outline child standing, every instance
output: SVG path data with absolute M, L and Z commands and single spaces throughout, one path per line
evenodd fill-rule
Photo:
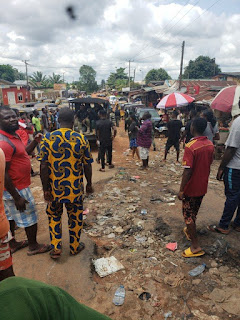
M 137 141 L 138 128 L 135 116 L 134 115 L 130 115 L 130 125 L 128 129 L 130 144 L 130 148 L 132 151 L 132 156 L 133 160 L 134 158 L 135 152 L 139 161 L 140 159 L 138 148 Z
M 195 257 L 204 255 L 205 253 L 201 248 L 199 244 L 196 232 L 196 218 L 204 196 L 207 192 L 208 180 L 210 172 L 210 167 L 213 160 L 214 147 L 212 142 L 202 135 L 207 126 L 207 121 L 202 118 L 195 118 L 191 125 L 191 132 L 193 137 L 187 145 L 186 143 L 183 159 L 183 166 L 184 170 L 180 190 L 178 196 L 179 200 L 182 200 L 183 216 L 187 227 L 183 229 L 186 236 L 191 242 L 191 246 L 182 253 L 183 257 Z

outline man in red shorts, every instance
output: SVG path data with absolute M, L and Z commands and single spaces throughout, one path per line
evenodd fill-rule
M 184 230 L 185 235 L 191 242 L 191 246 L 182 253 L 183 257 L 192 257 L 201 256 L 205 254 L 199 245 L 196 230 L 196 218 L 204 196 L 207 192 L 208 180 L 210 172 L 210 167 L 213 160 L 214 147 L 211 141 L 205 136 L 202 135 L 207 125 L 207 121 L 202 118 L 195 118 L 191 125 L 191 132 L 193 136 L 189 143 L 186 144 L 183 159 L 183 164 L 184 170 L 180 190 L 178 196 L 179 200 L 182 200 L 183 208 L 183 215 L 187 227 Z
M 3 200 L 4 183 L 5 169 L 5 157 L 3 152 L 1 148 L 0 150 L 0 281 L 4 280 L 4 279 L 9 277 L 14 276 L 14 274 L 12 264 L 12 259 L 10 247 L 9 242 L 12 238 L 11 234 L 10 229 L 9 223 L 5 214 Z

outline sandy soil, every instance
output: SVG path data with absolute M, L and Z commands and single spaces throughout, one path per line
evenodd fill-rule
M 168 202 L 162 201 L 177 195 L 182 171 L 181 167 L 175 164 L 175 151 L 171 151 L 167 163 L 162 162 L 165 139 L 157 139 L 157 151 L 150 153 L 150 169 L 145 172 L 140 171 L 138 164 L 128 153 L 128 137 L 124 131 L 122 122 L 114 143 L 113 161 L 117 167 L 113 170 L 107 169 L 106 173 L 99 172 L 99 165 L 94 163 L 93 167 L 94 195 L 85 200 L 85 208 L 89 208 L 90 212 L 86 219 L 82 239 L 86 244 L 86 248 L 80 256 L 70 257 L 68 251 L 68 234 L 66 213 L 63 220 L 63 232 L 64 254 L 59 262 L 52 261 L 48 254 L 28 257 L 25 248 L 14 255 L 14 268 L 16 275 L 40 280 L 63 288 L 81 302 L 117 320 L 164 319 L 164 313 L 172 310 L 172 319 L 202 319 L 207 320 L 230 319 L 239 319 L 239 315 L 226 309 L 224 305 L 213 300 L 211 294 L 215 288 L 222 290 L 228 288 L 239 289 L 239 246 L 240 234 L 234 231 L 227 236 L 210 233 L 205 229 L 208 224 L 218 222 L 222 212 L 225 198 L 222 183 L 215 180 L 218 161 L 214 161 L 210 178 L 208 194 L 204 198 L 198 217 L 198 227 L 201 245 L 207 253 L 204 257 L 186 260 L 181 257 L 181 252 L 189 245 L 182 232 L 184 225 L 181 212 L 181 202 L 177 200 Z M 32 187 L 39 215 L 38 239 L 42 242 L 49 242 L 48 225 L 39 177 L 33 177 Z M 125 269 L 104 278 L 99 278 L 92 265 L 92 259 L 109 256 L 113 255 L 124 265 Z M 115 290 L 122 283 L 126 290 L 126 298 L 123 307 L 116 307 L 111 303 Z M 204 262 L 207 266 L 206 271 L 194 280 L 188 275 L 188 271 Z M 178 241 L 178 250 L 172 253 L 165 248 L 166 243 Z M 147 301 L 139 300 L 139 294 L 145 291 L 151 293 L 151 299 Z M 17 238 L 22 240 L 25 236 L 23 230 L 17 230 Z M 147 209 L 147 216 L 141 216 L 141 209 Z M 36 171 L 39 165 L 34 158 L 33 165 Z M 146 237 L 146 241 L 140 243 L 138 237 Z M 106 219 L 102 225 L 99 219 Z M 92 155 L 96 159 L 96 150 Z M 139 175 L 139 179 L 131 178 Z

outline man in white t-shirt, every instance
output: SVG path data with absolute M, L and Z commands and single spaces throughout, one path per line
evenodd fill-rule
M 208 230 L 224 234 L 228 234 L 230 231 L 229 227 L 232 219 L 237 208 L 236 216 L 232 224 L 232 226 L 236 231 L 240 232 L 240 116 L 238 116 L 233 122 L 228 138 L 225 144 L 226 148 L 223 158 L 219 167 L 217 175 L 217 179 L 220 180 L 223 178 L 225 187 L 226 200 L 223 213 L 218 226 L 214 225 L 209 226 Z

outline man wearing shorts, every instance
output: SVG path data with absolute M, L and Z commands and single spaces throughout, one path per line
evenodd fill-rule
M 143 122 L 139 130 L 138 129 L 137 143 L 139 147 L 139 154 L 142 161 L 142 167 L 139 169 L 143 170 L 147 169 L 149 161 L 149 150 L 151 146 L 152 142 L 152 126 L 151 115 L 149 112 L 145 112 L 142 118 Z
M 10 242 L 11 252 L 13 253 L 22 248 L 29 246 L 28 255 L 32 255 L 45 252 L 50 250 L 50 246 L 38 243 L 36 238 L 37 234 L 37 215 L 33 196 L 30 190 L 31 161 L 28 154 L 31 154 L 41 139 L 41 134 L 36 135 L 33 141 L 26 147 L 24 145 L 16 133 L 19 127 L 16 113 L 9 106 L 0 107 L 0 147 L 4 152 L 6 161 L 5 180 L 5 189 L 3 197 L 6 216 L 10 223 L 10 228 L 13 238 Z M 15 233 L 15 222 L 19 228 L 25 228 L 28 241 L 17 242 L 14 237 Z
M 172 116 L 172 120 L 167 124 L 168 130 L 168 139 L 166 143 L 165 151 L 165 155 L 164 159 L 166 162 L 168 152 L 173 145 L 176 150 L 177 154 L 177 162 L 179 162 L 179 158 L 180 150 L 179 146 L 180 144 L 180 131 L 182 127 L 182 122 L 179 120 L 177 120 L 178 113 L 177 111 L 173 111 Z
M 208 180 L 210 172 L 210 167 L 213 160 L 214 147 L 211 141 L 205 136 L 202 135 L 207 125 L 207 121 L 202 118 L 197 118 L 193 120 L 191 127 L 191 132 L 193 137 L 187 145 L 186 143 L 183 159 L 183 166 L 184 170 L 180 190 L 178 196 L 179 200 L 182 200 L 183 210 L 183 214 L 186 225 L 184 232 L 188 240 L 191 241 L 191 246 L 182 253 L 183 257 L 192 257 L 201 256 L 206 253 L 202 250 L 199 244 L 196 232 L 196 218 L 204 196 L 207 192 Z
M 10 230 L 9 223 L 5 214 L 3 200 L 4 183 L 5 169 L 5 157 L 3 152 L 1 148 L 0 151 L 0 281 L 4 280 L 4 279 L 9 277 L 14 276 L 14 274 L 12 264 L 12 259 L 10 247 L 9 242 L 12 238 Z

